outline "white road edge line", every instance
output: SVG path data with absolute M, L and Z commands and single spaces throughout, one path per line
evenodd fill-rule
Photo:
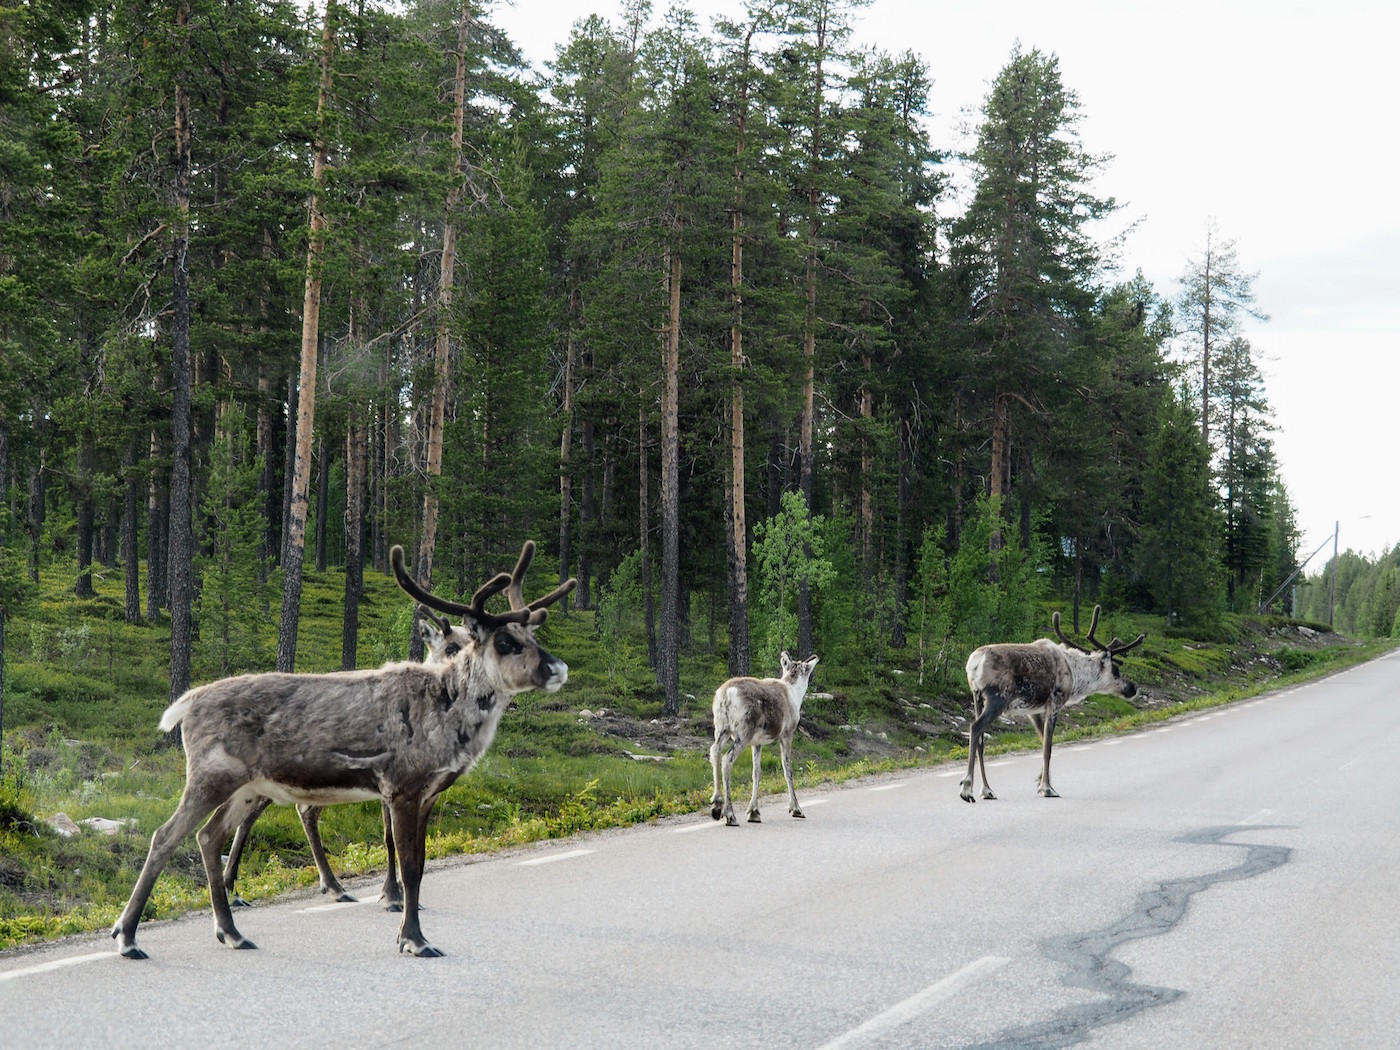
M 872 792 L 879 792 L 897 789 L 905 786 L 905 782 L 902 781 L 894 783 L 873 786 L 867 789 Z
M 536 866 L 574 858 L 594 853 L 594 849 L 576 849 L 530 859 L 519 862 L 520 866 Z
M 114 950 L 59 959 L 26 967 L 0 972 L 0 983 L 10 980 L 49 972 L 71 966 L 118 957 Z
M 977 960 L 898 1003 L 855 1028 L 822 1045 L 818 1050 L 842 1050 L 875 1041 L 890 1030 L 914 1020 L 940 1002 L 951 997 L 985 976 L 1009 963 L 1010 958 L 989 956 Z
M 671 829 L 674 834 L 690 833 L 715 827 L 723 826 L 723 822 L 712 819 L 704 822 L 698 822 L 685 825 Z
M 1256 824 L 1272 815 L 1273 810 L 1268 808 L 1264 808 L 1253 813 L 1243 820 L 1237 822 L 1237 826 L 1251 825 Z
M 801 804 L 808 807 L 829 803 L 830 799 L 824 798 L 825 797 L 821 798 L 810 799 Z
M 326 912 L 344 909 L 348 907 L 370 904 L 379 902 L 381 898 L 377 895 L 370 899 L 360 898 L 354 901 L 340 902 L 339 901 L 297 909 L 296 914 L 304 914 Z

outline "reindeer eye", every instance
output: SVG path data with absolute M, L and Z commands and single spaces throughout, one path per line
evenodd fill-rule
M 496 651 L 503 656 L 515 655 L 520 653 L 523 648 L 521 644 L 509 634 L 501 633 L 496 636 L 495 645 Z
M 461 651 L 461 646 L 453 643 L 446 646 L 444 650 L 444 655 L 448 657 L 454 656 Z

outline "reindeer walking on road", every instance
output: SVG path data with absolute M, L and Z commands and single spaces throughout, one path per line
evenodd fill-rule
M 983 753 L 986 729 L 1003 711 L 1026 712 L 1042 740 L 1043 762 L 1038 793 L 1045 797 L 1059 797 L 1050 782 L 1050 760 L 1055 726 L 1061 708 L 1079 703 L 1096 692 L 1134 697 L 1138 687 L 1123 675 L 1116 659 L 1145 641 L 1145 633 L 1126 644 L 1116 637 L 1106 646 L 1094 637 L 1101 609 L 1096 604 L 1086 639 L 1095 647 L 1092 651 L 1064 636 L 1057 611 L 1051 620 L 1062 644 L 1044 638 L 1028 644 L 1005 643 L 982 646 L 971 653 L 965 669 L 972 693 L 974 716 L 970 731 L 968 769 L 960 784 L 960 795 L 966 802 L 975 802 L 972 791 L 975 768 L 981 768 L 982 799 L 996 799 L 988 784 Z

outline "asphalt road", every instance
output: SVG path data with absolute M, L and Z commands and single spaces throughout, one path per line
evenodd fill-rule
M 395 952 L 396 919 L 375 904 L 331 905 L 306 895 L 239 912 L 240 928 L 260 950 L 236 952 L 217 944 L 208 912 L 139 929 L 147 962 L 120 960 L 109 938 L 92 936 L 0 956 L 0 1047 L 68 1047 L 154 1040 L 158 1046 L 361 1046 L 429 1042 L 478 1047 L 858 1047 L 1331 1048 L 1400 1046 L 1400 653 L 1317 682 L 1125 737 L 1056 749 L 1053 778 L 1061 799 L 1035 795 L 1038 754 L 996 760 L 991 770 L 998 801 L 961 802 L 955 765 L 798 793 L 808 819 L 791 820 L 780 797 L 766 800 L 763 824 L 724 828 L 703 815 L 432 867 L 424 879 L 424 931 L 447 957 L 422 960 Z

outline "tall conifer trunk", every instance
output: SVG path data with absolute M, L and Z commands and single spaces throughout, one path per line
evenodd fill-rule
M 284 589 L 278 642 L 277 671 L 292 672 L 295 666 L 305 541 L 319 337 L 319 316 L 326 220 L 321 201 L 328 158 L 325 123 L 332 83 L 333 60 L 336 43 L 335 0 L 327 0 L 322 38 L 320 83 L 318 93 L 312 194 L 310 204 L 309 236 L 303 309 L 301 354 L 297 404 L 297 429 L 284 565 Z
M 422 523 L 415 577 L 424 590 L 430 589 L 439 510 L 438 480 L 442 469 L 442 450 L 447 390 L 449 384 L 451 317 L 453 299 L 457 232 L 455 211 L 462 194 L 463 147 L 466 65 L 470 5 L 463 3 L 457 26 L 452 146 L 453 178 L 447 194 L 438 293 L 434 364 L 434 378 L 426 443 L 425 469 L 426 477 L 423 504 Z M 423 642 L 417 626 L 421 608 L 415 604 L 409 657 L 418 660 L 423 659 Z
M 817 249 L 821 224 L 819 179 L 820 175 L 823 125 L 824 61 L 830 12 L 823 3 L 816 14 L 814 27 L 816 61 L 808 168 L 807 201 L 808 205 L 804 281 L 805 302 L 803 338 L 803 397 L 800 427 L 800 491 L 810 517 L 813 504 L 814 403 L 816 326 L 817 322 Z M 799 582 L 798 605 L 797 646 L 799 654 L 810 654 L 813 648 L 812 612 L 810 587 L 805 577 Z
M 170 492 L 169 565 L 171 632 L 170 700 L 175 700 L 189 688 L 192 635 L 193 572 L 192 497 L 192 387 L 190 346 L 189 217 L 191 189 L 191 138 L 189 90 L 184 80 L 188 73 L 190 4 L 182 1 L 176 13 L 177 34 L 183 59 L 175 90 L 175 204 L 172 345 L 172 476 Z M 178 740 L 179 728 L 170 736 Z
M 660 653 L 661 676 L 667 714 L 678 714 L 679 707 L 680 591 L 679 568 L 679 451 L 678 421 L 680 316 L 682 267 L 680 248 L 681 212 L 677 204 L 675 217 L 676 241 L 667 253 L 666 267 L 669 304 L 664 347 L 661 447 L 662 595 Z

